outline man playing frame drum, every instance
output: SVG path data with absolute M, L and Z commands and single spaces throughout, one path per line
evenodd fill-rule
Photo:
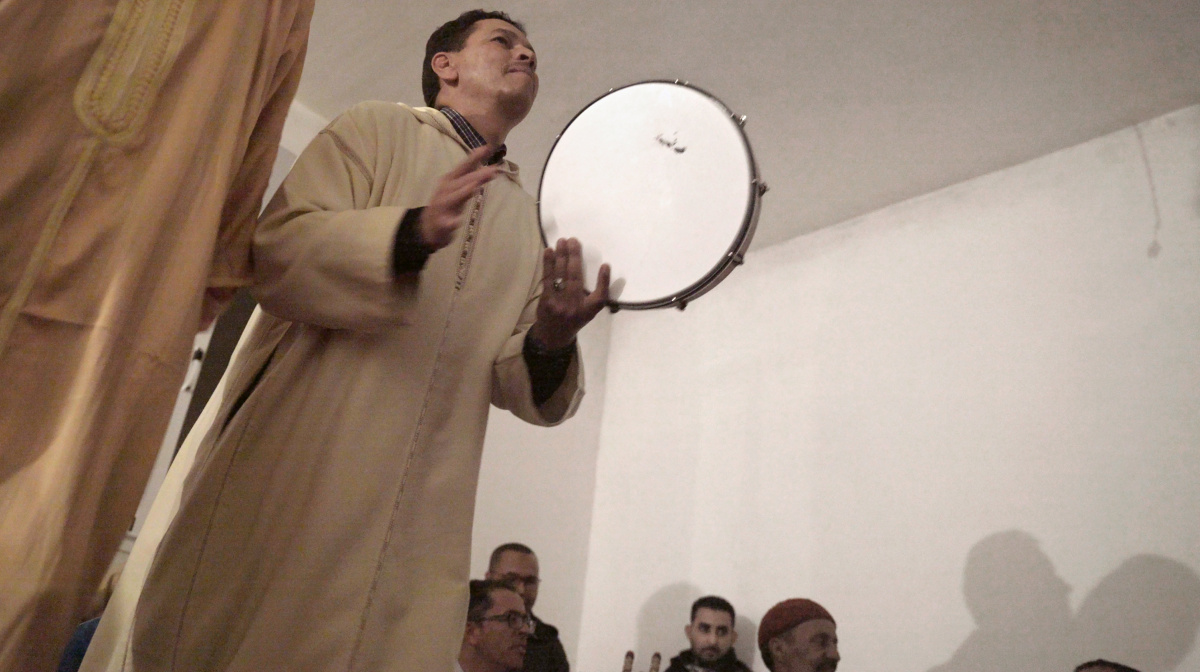
M 520 25 L 500 13 L 472 11 L 438 29 L 428 43 L 422 80 L 429 109 L 377 102 L 359 104 L 331 123 L 304 152 L 262 217 L 255 240 L 255 293 L 266 313 L 247 336 L 227 376 L 228 390 L 188 478 L 175 520 L 163 538 L 137 607 L 128 664 L 136 670 L 452 670 L 466 616 L 472 514 L 489 401 L 535 424 L 554 425 L 572 415 L 582 395 L 582 371 L 574 336 L 607 303 L 609 268 L 600 267 L 594 291 L 585 291 L 579 242 L 567 239 L 544 251 L 532 198 L 520 188 L 515 166 L 503 159 L 505 136 L 528 114 L 537 92 L 536 56 Z

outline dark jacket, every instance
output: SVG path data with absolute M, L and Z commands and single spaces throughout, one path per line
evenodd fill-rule
M 680 654 L 672 658 L 666 672 L 703 672 L 707 671 L 718 672 L 750 672 L 750 668 L 737 659 L 735 650 L 731 648 L 724 656 L 711 663 L 701 663 L 696 657 L 692 650 L 688 649 L 680 652 Z
M 533 615 L 535 627 L 534 632 L 527 641 L 527 647 L 523 670 L 527 672 L 569 672 L 569 664 L 559 637 L 557 628 L 544 622 Z

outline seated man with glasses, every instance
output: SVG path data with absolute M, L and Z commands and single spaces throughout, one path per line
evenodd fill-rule
M 458 661 L 457 672 L 513 672 L 522 668 L 526 651 L 526 642 L 533 629 L 533 621 L 526 609 L 522 598 L 511 585 L 503 581 L 483 580 L 471 580 L 467 621 Z
M 528 641 L 526 657 L 522 668 L 523 672 L 569 672 L 569 665 L 557 628 L 544 622 L 534 615 L 532 610 L 537 599 L 540 582 L 538 560 L 532 549 L 522 543 L 510 542 L 497 547 L 491 554 L 486 579 L 501 580 L 511 584 L 524 601 L 527 610 L 534 622 L 534 630 Z

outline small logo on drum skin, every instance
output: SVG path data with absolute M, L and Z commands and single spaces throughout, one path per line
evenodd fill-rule
M 656 135 L 656 139 L 661 145 L 673 149 L 675 153 L 683 154 L 688 148 L 678 145 L 678 140 L 673 133 L 670 140 L 664 138 L 663 134 Z

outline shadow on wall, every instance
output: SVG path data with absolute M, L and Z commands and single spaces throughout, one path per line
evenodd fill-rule
M 691 604 L 697 599 L 710 593 L 703 592 L 692 583 L 678 582 L 661 588 L 648 598 L 639 611 L 637 626 L 638 640 L 635 647 L 635 669 L 647 669 L 652 653 L 659 652 L 662 656 L 662 669 L 666 668 L 669 660 L 681 651 L 690 647 L 684 629 L 689 622 Z M 752 666 L 757 657 L 757 623 L 738 612 L 734 626 L 739 638 L 734 647 L 737 657 L 748 666 Z M 614 651 L 614 661 L 623 653 Z M 734 603 L 735 610 L 740 610 L 739 604 Z
M 758 654 L 757 641 L 757 623 L 738 612 L 735 624 L 735 629 L 738 634 L 738 639 L 734 647 L 737 657 L 749 667 L 753 667 Z M 734 605 L 736 610 L 738 605 Z
M 1171 559 L 1152 555 L 1138 555 L 1127 560 L 1102 580 L 1083 602 L 1075 619 L 1082 653 L 1085 658 L 1103 658 L 1122 661 L 1144 672 L 1167 672 L 1175 669 L 1193 649 L 1200 624 L 1200 577 L 1188 567 Z
M 1200 576 L 1184 564 L 1161 556 L 1141 555 L 1130 558 L 1101 581 L 1083 601 L 1077 614 L 1072 614 L 1068 597 L 1070 590 L 1034 537 L 1023 531 L 1011 530 L 990 535 L 976 544 L 967 555 L 963 584 L 964 598 L 977 626 L 949 660 L 929 672 L 1062 672 L 1086 660 L 1104 658 L 1126 664 L 1145 672 L 1172 672 L 1192 650 L 1200 623 Z
M 667 662 L 681 650 L 690 647 L 683 631 L 688 622 L 691 604 L 704 594 L 693 583 L 679 582 L 661 588 L 650 596 L 639 610 L 637 626 L 638 639 L 635 651 L 635 669 L 647 668 L 652 653 L 658 652 L 662 654 L 664 670 Z M 618 660 L 623 652 L 614 652 L 614 660 Z M 619 669 L 614 664 L 613 669 Z

